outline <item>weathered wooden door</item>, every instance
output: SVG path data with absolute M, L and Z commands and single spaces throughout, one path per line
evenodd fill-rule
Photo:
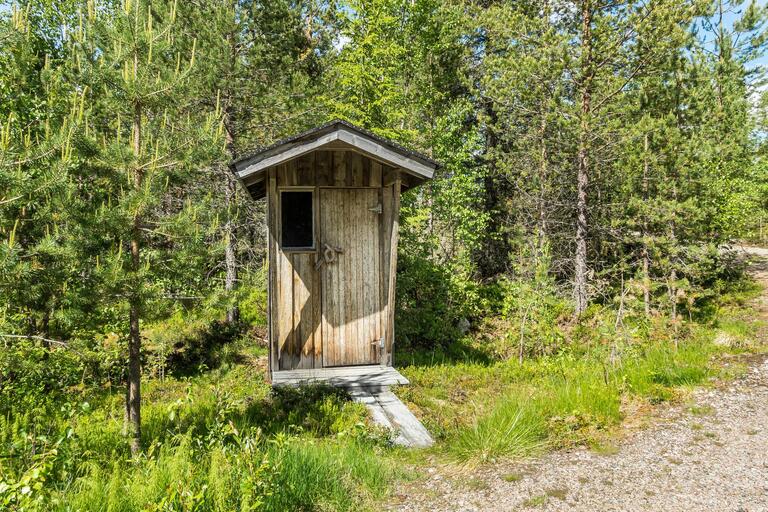
M 321 188 L 320 193 L 320 245 L 317 256 L 324 261 L 320 265 L 322 308 L 323 367 L 378 363 L 379 345 L 383 335 L 381 314 L 380 215 L 379 190 L 374 188 Z

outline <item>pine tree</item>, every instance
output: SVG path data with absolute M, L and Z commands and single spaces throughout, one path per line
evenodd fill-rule
M 29 7 L 13 5 L 8 18 L 0 23 L 0 39 L 4 47 L 0 55 L 0 175 L 0 223 L 2 262 L 0 274 L 0 293 L 5 298 L 0 314 L 1 332 L 39 336 L 48 340 L 59 335 L 67 319 L 57 317 L 59 311 L 72 295 L 66 284 L 71 281 L 70 271 L 82 257 L 82 248 L 71 242 L 71 222 L 78 217 L 77 205 L 67 201 L 73 189 L 69 174 L 75 163 L 73 158 L 77 132 L 83 121 L 81 114 L 84 96 L 64 82 L 63 74 L 57 65 L 63 58 L 63 50 L 57 44 L 55 30 L 41 22 L 40 14 Z
M 89 2 L 79 16 L 78 25 L 69 41 L 71 56 L 69 67 L 70 79 L 87 94 L 89 122 L 83 135 L 95 144 L 97 153 L 88 163 L 104 179 L 100 212 L 104 222 L 93 227 L 98 238 L 111 241 L 102 260 L 105 286 L 127 302 L 128 316 L 127 342 L 128 348 L 128 371 L 126 397 L 126 418 L 132 454 L 136 455 L 141 447 L 141 318 L 148 300 L 159 292 L 153 277 L 153 263 L 160 256 L 165 242 L 162 230 L 163 201 L 174 182 L 185 179 L 185 173 L 192 167 L 206 161 L 208 148 L 222 147 L 216 141 L 222 134 L 213 112 L 207 117 L 203 114 L 194 117 L 184 110 L 187 81 L 195 62 L 196 44 L 184 56 L 175 49 L 176 3 L 126 0 L 120 5 L 105 5 Z

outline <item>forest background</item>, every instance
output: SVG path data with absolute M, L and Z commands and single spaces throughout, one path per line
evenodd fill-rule
M 633 355 L 640 341 L 678 349 L 718 316 L 722 298 L 745 279 L 728 246 L 735 241 L 764 242 L 768 193 L 766 173 L 765 5 L 734 0 L 572 1 L 351 0 L 347 1 L 61 1 L 0 4 L 0 427 L 0 504 L 45 503 L 83 490 L 78 478 L 109 479 L 126 470 L 109 466 L 111 455 L 152 458 L 170 429 L 141 418 L 141 386 L 210 378 L 241 349 L 256 359 L 265 334 L 265 205 L 247 198 L 226 165 L 240 155 L 338 117 L 432 156 L 442 164 L 433 181 L 404 195 L 397 274 L 396 357 L 405 365 L 429 359 L 522 365 L 598 347 L 602 364 Z M 275 456 L 264 447 L 255 461 L 238 467 L 257 483 L 234 498 L 241 509 L 279 499 L 261 476 Z M 74 424 L 92 416 L 94 404 L 127 436 L 76 441 Z M 234 424 L 216 397 L 197 425 L 197 435 Z M 173 424 L 182 405 L 172 401 L 157 409 Z M 210 486 L 171 498 L 210 500 Z M 73 462 L 86 447 L 96 455 L 92 467 Z M 282 419 L 275 431 L 295 428 L 295 419 Z M 191 436 L 190 423 L 172 432 Z M 267 432 L 267 422 L 247 420 Z M 337 396 L 341 419 L 346 406 Z

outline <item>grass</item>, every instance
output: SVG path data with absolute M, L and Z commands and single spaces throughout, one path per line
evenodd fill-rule
M 77 511 L 189 510 L 212 511 L 247 510 L 283 511 L 288 510 L 346 510 L 370 508 L 385 495 L 390 483 L 402 473 L 392 459 L 384 456 L 388 438 L 366 425 L 366 410 L 341 390 L 319 386 L 273 391 L 265 382 L 261 368 L 245 363 L 236 363 L 190 377 L 146 381 L 144 388 L 143 427 L 144 455 L 132 460 L 122 433 L 122 393 L 106 390 L 89 397 L 92 404 L 67 414 L 44 418 L 25 415 L 0 416 L 0 447 L 11 452 L 12 458 L 0 458 L 0 509 Z M 246 342 L 239 348 L 244 352 L 254 351 Z
M 594 441 L 589 443 L 589 445 L 592 451 L 598 454 L 606 456 L 610 456 L 618 454 L 620 450 L 619 446 L 611 442 L 604 442 Z
M 519 457 L 531 455 L 542 449 L 546 435 L 546 426 L 530 401 L 518 396 L 510 396 L 500 401 L 497 407 L 488 415 L 480 417 L 466 428 L 459 430 L 450 443 L 449 451 L 460 460 L 477 459 L 481 462 L 493 461 L 502 457 Z
M 196 447 L 193 438 L 186 438 L 177 445 L 161 448 L 153 457 L 127 465 L 117 462 L 105 468 L 94 465 L 72 487 L 61 494 L 58 510 L 142 510 L 153 504 L 158 510 L 204 510 L 221 511 L 258 509 L 272 511 L 325 509 L 334 510 L 351 510 L 359 504 L 383 495 L 393 475 L 392 466 L 382 463 L 370 447 L 354 442 L 315 443 L 297 439 L 287 439 L 278 445 L 254 438 L 244 438 L 241 443 L 204 448 Z
M 708 405 L 701 406 L 699 405 L 692 405 L 688 407 L 688 411 L 692 414 L 697 416 L 710 415 L 714 414 L 715 410 L 714 408 Z
M 122 397 L 120 392 L 105 392 L 91 398 L 91 404 L 46 425 L 46 436 L 38 436 L 36 454 L 14 469 L 0 461 L 0 479 L 6 486 L 26 481 L 34 491 L 23 497 L 20 486 L 13 492 L 0 488 L 0 498 L 11 496 L 16 508 L 34 510 L 36 498 L 45 510 L 268 510 L 369 510 L 386 497 L 393 482 L 408 477 L 409 468 L 423 467 L 431 455 L 447 463 L 478 464 L 529 457 L 553 449 L 583 443 L 606 455 L 615 451 L 612 435 L 625 416 L 621 405 L 629 395 L 653 403 L 677 398 L 690 386 L 700 384 L 719 373 L 712 359 L 725 350 L 697 337 L 678 346 L 646 344 L 626 350 L 620 362 L 606 366 L 604 352 L 569 352 L 526 361 L 466 362 L 406 367 L 402 370 L 413 385 L 397 390 L 437 437 L 437 446 L 426 454 L 390 448 L 385 436 L 366 425 L 366 410 L 339 390 L 319 387 L 272 392 L 263 380 L 262 370 L 247 363 L 236 363 L 190 377 L 150 380 L 145 384 L 144 437 L 147 448 L 141 459 L 131 460 L 122 433 Z M 33 450 L 30 433 L 43 427 L 31 416 L 18 415 L 12 423 L 0 419 L 0 442 L 26 455 Z M 560 495 L 547 494 L 529 499 L 534 507 Z M 708 414 L 706 410 L 690 406 L 692 414 Z M 518 481 L 523 475 L 509 474 L 506 481 Z
M 551 498 L 555 498 L 564 501 L 566 498 L 568 493 L 568 489 L 564 488 L 550 488 L 545 491 L 546 495 Z
M 412 383 L 395 391 L 422 420 L 438 441 L 430 451 L 407 451 L 390 446 L 388 436 L 367 424 L 366 409 L 340 390 L 315 386 L 273 392 L 265 382 L 260 360 L 265 353 L 248 339 L 220 347 L 216 368 L 144 382 L 143 456 L 132 460 L 122 434 L 123 390 L 105 388 L 82 394 L 53 415 L 20 409 L 0 417 L 0 509 L 73 511 L 186 510 L 209 511 L 238 510 L 365 510 L 379 508 L 395 482 L 413 477 L 434 463 L 465 466 L 531 457 L 549 450 L 583 444 L 606 456 L 617 452 L 615 437 L 627 415 L 649 409 L 635 406 L 684 399 L 690 387 L 738 375 L 746 367 L 731 355 L 748 350 L 758 324 L 747 321 L 743 300 L 735 299 L 718 309 L 720 317 L 708 323 L 688 324 L 676 344 L 670 341 L 668 326 L 642 325 L 630 333 L 607 332 L 596 323 L 556 353 L 535 358 L 500 360 L 472 339 L 460 340 L 441 357 L 431 354 L 411 354 L 401 371 Z M 567 489 L 553 489 L 527 500 L 532 508 L 567 496 Z M 723 331 L 740 343 L 719 345 L 713 341 Z M 689 411 L 696 416 L 712 414 L 706 407 L 690 404 Z M 509 473 L 503 480 L 520 482 L 523 473 Z M 481 489 L 485 482 L 469 478 L 466 485 Z M 699 436 L 709 438 L 701 426 Z
M 530 498 L 526 500 L 523 504 L 523 506 L 528 507 L 540 507 L 546 504 L 548 500 L 548 496 L 545 494 L 541 494 L 543 495 L 538 495 Z
M 623 419 L 622 402 L 631 396 L 653 403 L 676 399 L 690 387 L 704 383 L 718 374 L 712 358 L 724 350 L 701 337 L 682 343 L 676 350 L 673 345 L 657 344 L 629 347 L 620 363 L 607 365 L 601 352 L 578 354 L 566 351 L 557 355 L 535 359 L 519 364 L 515 361 L 498 362 L 493 364 L 465 363 L 406 367 L 402 370 L 413 386 L 400 389 L 400 394 L 420 413 L 428 428 L 440 438 L 441 451 L 451 460 L 473 464 L 534 455 L 548 449 L 587 444 L 609 451 L 612 444 L 606 440 Z
M 398 390 L 398 394 L 408 403 L 438 440 L 438 447 L 432 452 L 448 461 L 471 465 L 533 456 L 543 451 L 578 445 L 586 445 L 609 456 L 618 450 L 614 437 L 626 415 L 649 410 L 650 405 L 683 399 L 692 387 L 707 384 L 717 378 L 733 378 L 743 373 L 744 366 L 731 356 L 759 348 L 753 342 L 762 323 L 752 320 L 747 302 L 758 294 L 758 288 L 743 283 L 734 292 L 720 296 L 717 314 L 680 328 L 677 343 L 672 339 L 670 326 L 663 322 L 629 324 L 622 333 L 600 326 L 600 322 L 611 325 L 614 318 L 595 319 L 591 329 L 581 329 L 579 342 L 568 345 L 555 354 L 527 359 L 521 364 L 515 358 L 501 361 L 483 353 L 483 346 L 473 339 L 462 340 L 463 347 L 452 347 L 428 358 L 407 354 L 402 359 L 412 362 L 400 370 L 411 382 L 411 386 Z M 716 343 L 717 335 L 724 331 L 740 342 L 724 345 Z M 693 414 L 709 414 L 706 410 L 692 409 Z M 463 359 L 454 354 L 468 354 Z

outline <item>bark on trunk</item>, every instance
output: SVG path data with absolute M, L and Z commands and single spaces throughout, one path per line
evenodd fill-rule
M 541 113 L 540 132 L 540 159 L 539 178 L 538 217 L 537 250 L 539 260 L 543 257 L 545 247 L 547 239 L 547 232 L 548 228 L 547 217 L 546 204 L 548 172 L 548 156 L 546 136 L 547 125 L 546 110 L 545 105 L 542 105 Z
M 225 289 L 227 296 L 231 298 L 237 286 L 238 273 L 236 253 L 236 239 L 234 225 L 237 185 L 230 175 L 228 179 L 225 198 L 227 213 L 226 223 L 224 227 L 225 245 L 225 266 L 226 270 Z M 236 156 L 234 129 L 232 125 L 232 117 L 227 105 L 224 112 L 224 121 L 227 150 L 233 160 Z M 233 325 L 239 321 L 239 309 L 237 304 L 232 304 L 226 312 L 226 324 Z
M 228 297 L 232 296 L 236 287 L 238 275 L 235 246 L 236 241 L 234 232 L 233 211 L 236 199 L 236 185 L 232 179 L 227 185 L 226 204 L 228 212 L 226 224 L 224 228 L 225 234 L 225 263 L 226 267 L 225 288 Z M 237 304 L 233 304 L 227 309 L 226 319 L 227 323 L 231 325 L 239 322 L 239 309 Z
M 592 18 L 592 8 L 590 0 L 584 0 L 582 4 L 582 79 L 580 129 L 578 147 L 576 220 L 574 274 L 574 291 L 575 313 L 577 317 L 586 310 L 588 303 L 588 293 L 587 240 L 588 232 L 587 209 L 587 189 L 589 181 L 590 163 L 590 155 L 589 150 L 590 138 L 592 79 L 593 81 L 591 26 Z
M 670 269 L 668 291 L 671 304 L 670 319 L 673 326 L 675 348 L 678 344 L 677 331 L 677 296 L 678 292 L 676 284 L 677 278 L 676 266 L 677 250 L 675 212 L 673 211 L 669 223 L 669 233 L 670 243 L 672 247 L 672 254 L 670 260 Z M 676 183 L 673 183 L 672 193 L 673 199 L 673 204 L 677 207 L 677 190 Z
M 647 212 L 643 212 L 642 231 L 642 255 L 643 293 L 644 309 L 646 317 L 650 316 L 650 255 L 648 237 L 649 239 L 648 218 Z M 649 163 L 648 159 L 649 149 L 649 136 L 646 132 L 644 136 L 643 176 L 642 177 L 642 191 L 645 208 L 647 208 L 647 202 L 649 198 L 648 182 L 649 178 Z
M 141 216 L 137 213 L 134 218 L 133 222 L 131 244 L 131 270 L 136 276 L 131 285 L 135 288 L 130 295 L 129 330 L 129 363 L 127 400 L 128 400 L 127 410 L 129 418 L 128 429 L 131 451 L 133 456 L 138 455 L 141 449 L 141 363 L 140 359 L 141 343 L 140 327 L 139 323 L 141 299 L 139 293 L 138 273 L 140 268 L 141 229 Z M 141 142 L 141 105 L 137 103 L 134 107 L 133 132 L 133 150 L 137 163 L 140 154 Z M 142 187 L 143 177 L 143 172 L 137 164 L 134 174 L 134 185 L 137 191 Z

